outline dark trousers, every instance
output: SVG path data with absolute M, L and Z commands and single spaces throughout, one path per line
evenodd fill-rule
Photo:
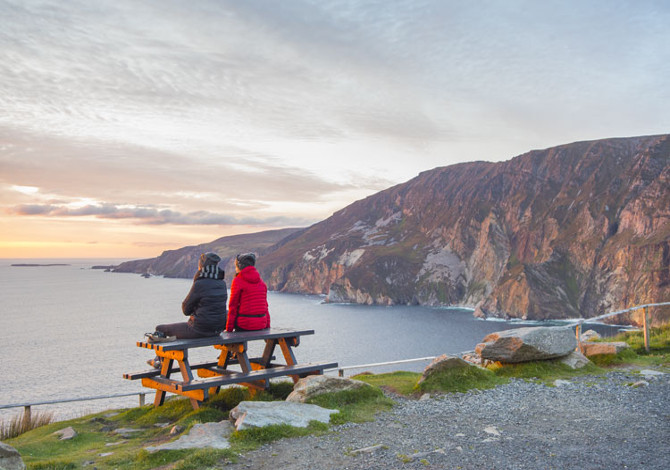
M 190 339 L 213 336 L 215 336 L 219 333 L 209 333 L 205 334 L 197 332 L 188 322 L 179 322 L 181 323 L 163 324 L 156 326 L 156 330 L 164 333 L 168 336 L 176 336 L 177 339 Z

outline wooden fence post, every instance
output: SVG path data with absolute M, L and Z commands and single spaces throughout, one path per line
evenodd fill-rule
M 582 352 L 581 351 L 581 338 L 580 340 L 581 332 L 581 324 L 577 324 L 576 327 L 576 338 L 577 344 L 576 351 Z
M 139 392 L 139 406 L 141 407 L 145 405 L 145 399 L 146 393 L 141 392 L 140 394 Z
M 24 421 L 28 427 L 29 430 L 32 422 L 31 411 L 31 407 L 30 405 L 26 405 L 25 407 L 24 405 Z
M 645 348 L 646 352 L 650 352 L 649 334 L 650 334 L 649 330 L 649 326 L 650 320 L 648 314 L 648 308 L 646 305 L 644 308 L 643 322 L 644 334 L 644 340 Z

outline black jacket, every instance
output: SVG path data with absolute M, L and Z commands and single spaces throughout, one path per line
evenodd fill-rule
M 182 303 L 182 310 L 185 315 L 190 316 L 188 322 L 198 333 L 216 335 L 225 329 L 227 316 L 227 286 L 224 280 L 224 271 L 212 266 L 210 270 L 205 269 L 196 273 L 193 284 L 190 291 Z

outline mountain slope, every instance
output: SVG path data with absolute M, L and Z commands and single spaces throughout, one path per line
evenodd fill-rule
M 145 273 L 175 278 L 192 278 L 197 270 L 200 253 L 211 251 L 217 253 L 222 259 L 220 266 L 224 268 L 230 279 L 234 273 L 234 257 L 239 253 L 252 251 L 261 255 L 279 242 L 303 229 L 289 228 L 287 229 L 275 230 L 223 237 L 211 242 L 163 252 L 159 257 L 125 262 L 115 267 L 113 271 L 118 272 Z
M 632 305 L 670 300 L 670 136 L 652 136 L 576 143 L 528 153 L 502 163 L 471 162 L 426 171 L 411 180 L 356 202 L 298 234 L 264 256 L 258 265 L 270 288 L 286 292 L 327 294 L 330 301 L 372 304 L 411 304 L 476 306 L 479 315 L 535 319 L 588 317 Z

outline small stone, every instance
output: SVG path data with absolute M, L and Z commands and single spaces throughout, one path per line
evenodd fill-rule
M 374 452 L 384 447 L 383 446 L 382 444 L 377 444 L 379 445 L 375 445 L 351 451 L 350 454 L 353 456 L 359 455 L 364 453 L 369 454 Z
M 71 427 L 68 427 L 58 431 L 52 433 L 60 436 L 59 439 L 62 440 L 68 440 L 72 439 L 77 436 L 77 432 Z
M 485 432 L 494 436 L 499 437 L 501 434 L 495 426 L 489 426 L 485 428 L 484 427 L 484 432 Z
M 173 436 L 179 434 L 183 432 L 185 428 L 181 425 L 176 425 L 172 427 L 169 434 Z
M 431 397 L 429 393 L 424 393 L 419 399 L 419 401 L 425 401 L 430 399 Z
M 97 455 L 100 457 L 105 457 L 110 456 L 114 454 L 113 452 L 109 452 L 105 453 L 101 453 Z
M 650 383 L 645 380 L 641 380 L 632 384 L 631 387 L 636 388 L 638 388 L 644 386 L 648 386 L 649 384 Z
M 558 379 L 554 381 L 554 386 L 558 387 L 568 385 L 572 384 L 570 383 L 572 382 L 565 380 Z

